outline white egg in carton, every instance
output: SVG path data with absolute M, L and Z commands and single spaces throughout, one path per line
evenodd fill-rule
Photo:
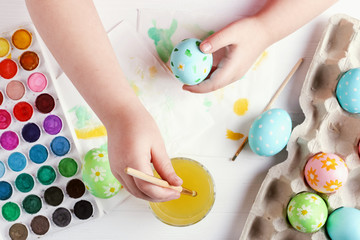
M 332 211 L 342 206 L 360 208 L 360 160 L 358 150 L 358 146 L 360 135 L 360 115 L 348 113 L 342 109 L 337 100 L 335 92 L 339 77 L 349 69 L 360 67 L 360 21 L 345 15 L 335 15 L 330 19 L 321 39 L 307 74 L 300 96 L 300 104 L 305 116 L 305 121 L 294 129 L 287 147 L 288 157 L 284 162 L 273 167 L 269 171 L 261 187 L 249 214 L 240 239 L 270 239 L 274 240 L 287 239 L 311 239 L 316 240 L 329 239 L 324 226 L 320 231 L 313 233 L 303 233 L 294 229 L 287 220 L 286 209 L 291 198 L 300 192 L 307 191 L 317 193 L 327 202 L 330 216 Z M 349 172 L 349 176 L 346 183 L 336 192 L 331 194 L 319 194 L 309 187 L 304 178 L 304 167 L 309 158 L 319 152 L 334 153 L 343 158 L 347 165 Z

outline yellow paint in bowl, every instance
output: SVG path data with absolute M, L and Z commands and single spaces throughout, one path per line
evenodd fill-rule
M 8 40 L 4 38 L 0 38 L 0 57 L 4 57 L 8 55 L 10 51 L 10 44 Z
M 31 45 L 32 41 L 32 36 L 30 32 L 25 29 L 20 29 L 16 31 L 15 31 L 13 35 L 12 36 L 12 42 L 15 47 L 21 50 L 25 50 L 26 49 Z
M 210 211 L 215 201 L 215 186 L 212 177 L 206 168 L 197 161 L 182 157 L 178 158 L 173 158 L 171 161 L 177 175 L 182 178 L 184 186 L 189 189 L 197 191 L 197 196 L 194 197 L 182 194 L 179 199 L 177 199 L 165 202 L 149 202 L 150 206 L 153 212 L 158 219 L 167 224 L 174 226 L 187 226 L 198 222 L 204 218 Z M 154 175 L 159 178 L 159 176 L 155 171 Z

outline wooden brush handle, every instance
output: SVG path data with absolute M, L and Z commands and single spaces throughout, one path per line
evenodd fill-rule
M 173 186 L 171 185 L 166 181 L 153 176 L 147 174 L 132 168 L 128 167 L 124 170 L 127 174 L 145 181 L 161 187 L 168 188 L 175 190 L 179 192 L 182 192 L 183 188 L 180 186 Z

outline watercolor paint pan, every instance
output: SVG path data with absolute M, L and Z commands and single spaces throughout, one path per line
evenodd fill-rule
M 0 34 L 0 196 L 0 240 L 11 239 L 33 239 L 80 224 L 100 216 L 104 213 L 98 202 L 86 189 L 81 179 L 81 160 L 76 148 L 53 82 L 53 76 L 47 64 L 47 60 L 33 25 L 26 25 Z

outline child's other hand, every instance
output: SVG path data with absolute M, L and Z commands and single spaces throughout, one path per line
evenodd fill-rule
M 182 184 L 182 180 L 175 173 L 170 160 L 166 152 L 162 138 L 158 128 L 154 120 L 140 103 L 136 106 L 132 106 L 126 109 L 121 109 L 120 113 L 112 121 L 105 124 L 108 135 L 108 150 L 110 165 L 114 176 L 121 182 L 125 189 L 136 197 L 149 201 L 155 202 L 172 200 L 180 197 L 180 193 L 173 190 L 160 187 L 154 185 L 126 174 L 123 170 L 127 167 L 133 168 L 151 175 L 153 175 L 152 164 L 163 180 L 168 181 L 170 185 L 178 186 Z
M 198 85 L 184 85 L 182 89 L 196 93 L 207 93 L 222 88 L 239 79 L 243 76 L 270 43 L 270 38 L 268 32 L 256 18 L 245 18 L 232 23 L 219 31 L 210 36 L 201 43 L 200 48 L 204 53 L 213 53 L 214 62 L 212 71 L 213 71 L 209 77 Z

